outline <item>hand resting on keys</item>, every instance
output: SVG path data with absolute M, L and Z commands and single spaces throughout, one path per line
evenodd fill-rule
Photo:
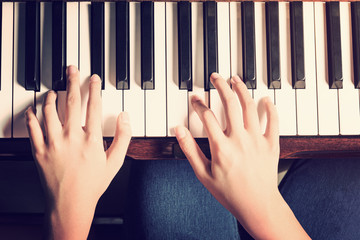
M 104 151 L 101 123 L 101 82 L 98 76 L 94 75 L 90 78 L 89 93 L 89 99 L 87 107 L 86 123 L 84 127 L 81 126 L 81 101 L 78 70 L 73 65 L 67 68 L 67 89 L 65 121 L 63 126 L 59 120 L 56 108 L 56 93 L 50 90 L 44 100 L 43 106 L 45 133 L 43 133 L 38 120 L 31 106 L 26 112 L 27 125 L 32 146 L 32 151 L 47 195 L 49 232 L 47 238 L 54 239 L 86 239 L 90 228 L 96 206 L 100 197 L 105 191 L 123 163 L 131 137 L 131 131 L 127 113 L 121 113 L 118 117 L 115 136 L 112 144 L 108 150 Z
M 256 239 L 308 239 L 308 236 L 279 192 L 277 182 L 277 175 L 279 156 L 279 140 L 278 117 L 274 104 L 267 98 L 264 102 L 268 119 L 265 134 L 261 132 L 256 105 L 250 95 L 244 83 L 236 76 L 231 79 L 233 91 L 220 74 L 214 73 L 211 76 L 211 81 L 219 93 L 224 107 L 227 128 L 223 131 L 211 110 L 196 95 L 191 101 L 196 112 L 200 118 L 208 135 L 212 159 L 207 159 L 198 146 L 188 129 L 179 126 L 175 130 L 176 136 L 183 151 L 192 166 L 197 177 L 216 199 L 233 214 L 248 232 Z

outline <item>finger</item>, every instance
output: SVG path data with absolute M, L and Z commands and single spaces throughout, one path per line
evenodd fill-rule
M 194 95 L 191 99 L 191 102 L 195 111 L 198 115 L 203 124 L 205 130 L 209 139 L 209 141 L 215 141 L 220 140 L 225 136 L 213 112 L 204 104 L 203 100 L 198 97 L 198 96 Z
M 65 123 L 65 127 L 67 128 L 76 127 L 80 127 L 81 123 L 81 99 L 80 88 L 79 73 L 76 67 L 71 65 L 67 69 L 67 91 L 66 102 Z
M 86 130 L 88 133 L 92 133 L 97 135 L 101 135 L 102 133 L 101 120 L 102 122 L 102 111 L 101 90 L 101 80 L 98 75 L 94 74 L 90 79 L 89 90 L 89 97 L 87 106 L 86 121 Z
M 240 101 L 243 113 L 243 116 L 244 128 L 249 131 L 254 131 L 252 132 L 258 133 L 260 132 L 260 128 L 256 106 L 254 101 L 250 95 L 249 91 L 246 86 L 241 80 L 238 76 L 234 76 L 231 80 L 232 85 L 233 89 L 236 93 Z
M 211 162 L 209 161 L 201 150 L 189 131 L 184 127 L 179 126 L 175 128 L 175 134 L 180 147 L 190 163 L 196 175 L 201 182 L 207 179 L 211 176 Z
M 26 123 L 32 148 L 33 150 L 33 155 L 35 156 L 38 154 L 42 154 L 44 150 L 45 146 L 44 137 L 38 120 L 34 112 L 32 107 L 29 107 L 25 113 L 26 119 Z
M 116 173 L 121 167 L 124 161 L 126 154 L 131 138 L 131 129 L 128 115 L 126 112 L 122 112 L 119 116 L 117 120 L 117 124 L 115 134 L 113 141 L 111 145 L 106 152 L 109 165 L 110 165 L 110 169 L 114 169 L 116 175 Z
M 227 131 L 231 131 L 233 129 L 239 129 L 239 130 L 243 129 L 243 128 L 240 110 L 238 103 L 239 100 L 236 97 L 236 96 L 224 79 L 218 74 L 216 73 L 212 73 L 210 79 L 214 86 L 217 90 L 218 92 L 224 107 L 226 120 L 227 122 Z
M 267 117 L 267 123 L 265 132 L 264 136 L 268 139 L 273 143 L 278 143 L 279 141 L 279 122 L 278 115 L 276 109 L 276 108 L 269 98 L 266 98 L 265 101 L 265 105 Z
M 47 139 L 51 141 L 56 139 L 55 138 L 58 136 L 62 129 L 62 126 L 59 120 L 56 108 L 56 100 L 57 96 L 55 92 L 53 91 L 48 91 L 48 92 L 45 97 L 43 103 L 42 108 L 44 123 Z

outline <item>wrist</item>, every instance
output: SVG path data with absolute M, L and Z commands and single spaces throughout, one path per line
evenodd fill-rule
M 290 208 L 283 198 L 278 190 L 272 192 L 271 196 L 267 199 L 262 201 L 260 206 L 253 206 L 255 207 L 252 211 L 250 217 L 243 222 L 239 220 L 250 234 L 256 239 L 305 239 L 309 238 L 308 236 L 298 221 Z
M 97 202 L 93 201 L 86 201 L 83 199 L 79 199 L 68 197 L 66 198 L 58 198 L 53 204 L 48 206 L 47 216 L 48 234 L 48 239 L 86 239 L 88 235 L 91 226 L 92 220 L 94 215 Z

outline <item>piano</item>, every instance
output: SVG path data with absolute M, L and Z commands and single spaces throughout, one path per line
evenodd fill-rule
M 218 94 L 209 81 L 209 75 L 216 70 L 227 80 L 233 75 L 241 76 L 258 105 L 260 122 L 263 128 L 266 121 L 261 102 L 262 97 L 269 96 L 277 106 L 280 120 L 280 134 L 281 158 L 330 157 L 337 154 L 349 156 L 360 156 L 359 78 L 360 66 L 360 3 L 338 2 L 193 2 L 41 2 L 30 1 L 25 3 L 17 2 L 1 2 L 1 12 L 0 143 L 0 156 L 19 156 L 31 153 L 23 114 L 26 107 L 33 105 L 37 110 L 37 116 L 42 121 L 41 105 L 44 94 L 50 89 L 57 90 L 59 118 L 63 120 L 66 83 L 65 66 L 72 64 L 80 68 L 83 111 L 85 117 L 86 94 L 89 75 L 96 73 L 102 77 L 103 121 L 103 134 L 109 145 L 113 136 L 116 116 L 122 111 L 129 112 L 134 137 L 128 151 L 128 159 L 161 159 L 184 158 L 174 138 L 173 128 L 179 124 L 188 127 L 205 152 L 209 153 L 206 135 L 199 119 L 192 108 L 189 100 L 194 93 L 203 98 L 215 114 L 222 127 L 226 128 L 222 106 Z
M 123 110 L 129 113 L 134 136 L 128 150 L 127 159 L 185 159 L 174 137 L 173 127 L 180 125 L 188 127 L 205 153 L 210 156 L 206 134 L 189 100 L 194 94 L 205 100 L 216 116 L 222 127 L 226 128 L 221 101 L 218 94 L 209 81 L 209 75 L 214 71 L 218 72 L 227 80 L 234 75 L 239 75 L 246 84 L 258 106 L 259 120 L 263 129 L 266 121 L 261 99 L 269 95 L 278 109 L 280 124 L 280 159 L 338 157 L 360 157 L 360 2 L 234 2 L 195 2 L 126 2 L 122 1 L 116 2 L 64 2 L 60 1 L 44 2 L 27 1 L 23 2 L 0 2 L 0 154 L 1 170 L 10 172 L 16 168 L 18 173 L 27 176 L 36 173 L 32 162 L 31 151 L 24 118 L 24 110 L 32 104 L 36 109 L 38 118 L 42 121 L 41 103 L 44 95 L 50 88 L 58 92 L 57 106 L 60 120 L 64 119 L 64 105 L 66 84 L 65 69 L 70 64 L 77 66 L 81 74 L 81 85 L 84 120 L 89 76 L 95 72 L 102 78 L 103 124 L 104 139 L 108 146 L 113 138 L 116 116 Z M 23 203 L 14 202 L 14 206 L 22 205 L 16 212 L 43 212 L 42 203 L 37 199 L 26 199 L 36 205 L 29 210 Z M 101 208 L 117 194 L 106 192 L 100 203 L 100 215 L 113 214 L 114 209 Z M 34 191 L 41 196 L 38 180 L 31 184 L 39 187 L 35 189 L 26 185 L 22 186 L 23 190 Z M 1 215 L 14 212 L 0 206 Z M 126 191 L 123 186 L 109 187 L 115 191 Z

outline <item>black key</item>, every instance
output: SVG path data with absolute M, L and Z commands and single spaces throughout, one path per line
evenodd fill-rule
M 66 2 L 56 1 L 52 3 L 52 89 L 56 91 L 62 91 L 66 90 Z
M 281 89 L 281 83 L 280 62 L 279 39 L 279 15 L 278 2 L 266 2 L 266 27 L 267 49 L 267 62 L 268 84 L 268 89 Z
M 1 45 L 2 47 L 2 2 L 0 2 L 0 57 L 1 55 L 2 49 Z M 0 91 L 1 89 L 1 56 L 0 58 Z
M 243 80 L 246 85 L 248 89 L 256 89 L 256 56 L 255 33 L 254 2 L 246 1 L 242 3 L 242 34 L 243 42 L 242 40 L 243 58 Z
M 204 2 L 203 11 L 204 33 L 204 53 L 205 59 L 204 57 L 205 79 L 204 85 L 207 92 L 210 89 L 214 89 L 214 87 L 210 81 L 210 77 L 213 72 L 218 72 L 218 44 L 217 39 L 218 41 L 217 24 L 217 3 L 213 1 Z
M 129 2 L 125 1 L 121 2 L 116 2 L 116 85 L 117 89 L 122 90 L 128 90 L 130 86 L 129 77 L 129 65 L 130 61 L 129 56 Z
M 25 40 L 26 38 L 25 45 L 25 89 L 28 90 L 40 91 L 40 2 L 26 2 L 26 19 Z
M 290 17 L 291 39 L 291 53 L 292 75 L 292 85 L 294 89 L 305 89 L 305 78 L 304 55 L 304 43 L 303 20 L 303 6 L 302 2 L 290 2 Z
M 328 58 L 329 87 L 332 89 L 341 89 L 342 87 L 343 74 L 342 73 L 342 67 L 341 44 L 340 21 L 339 2 L 327 2 L 326 4 L 327 36 Z
M 104 2 L 92 2 L 91 5 L 91 74 L 97 74 L 101 78 L 102 84 L 102 90 L 105 86 L 104 81 L 105 77 L 104 72 Z
M 192 91 L 192 43 L 191 20 L 191 2 L 178 2 L 178 42 L 179 46 L 178 50 L 179 60 L 179 89 L 184 89 Z
M 352 23 L 352 27 L 353 47 L 353 60 L 354 68 L 353 66 L 354 72 L 354 80 L 355 88 L 360 88 L 360 2 L 353 2 L 351 3 Z
M 141 2 L 141 79 L 142 89 L 155 89 L 154 72 L 154 2 Z

